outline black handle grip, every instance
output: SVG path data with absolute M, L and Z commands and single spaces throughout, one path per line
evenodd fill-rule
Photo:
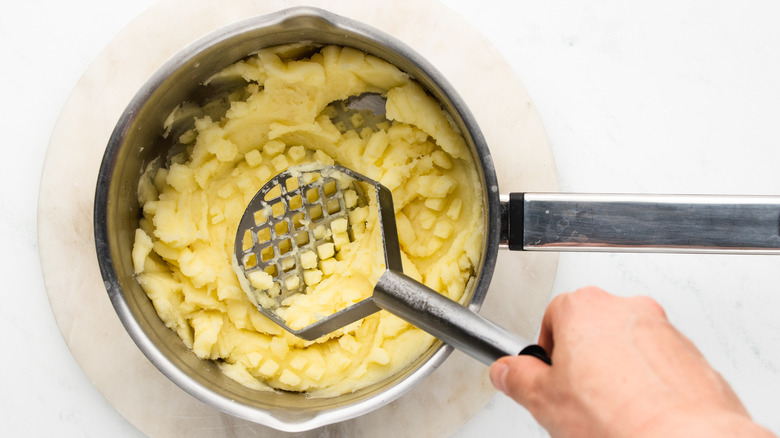
M 544 349 L 540 345 L 533 344 L 526 347 L 520 351 L 519 355 L 527 355 L 535 357 L 549 365 L 551 365 L 551 360 Z
M 510 193 L 507 212 L 507 241 L 509 249 L 515 251 L 523 250 L 524 244 L 524 193 Z

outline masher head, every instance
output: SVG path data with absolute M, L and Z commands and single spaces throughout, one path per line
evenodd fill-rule
M 260 189 L 248 205 L 239 223 L 235 240 L 233 264 L 241 286 L 260 312 L 293 334 L 307 340 L 314 340 L 378 311 L 379 307 L 369 297 L 329 315 L 313 315 L 316 321 L 302 328 L 292 328 L 281 315 L 292 296 L 307 293 L 307 273 L 321 253 L 320 247 L 335 244 L 334 239 L 354 239 L 349 213 L 356 208 L 369 206 L 368 196 L 376 196 L 377 220 L 381 231 L 386 269 L 402 271 L 402 265 L 391 192 L 382 184 L 343 166 L 314 163 L 292 167 L 274 177 Z

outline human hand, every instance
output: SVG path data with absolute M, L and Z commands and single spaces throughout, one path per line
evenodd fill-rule
M 671 325 L 659 304 L 647 297 L 618 298 L 593 286 L 556 297 L 548 307 L 543 320 L 539 343 L 551 356 L 552 367 L 531 356 L 503 357 L 491 366 L 490 377 L 496 387 L 527 408 L 536 419 L 554 437 L 604 437 L 749 436 L 772 437 L 771 433 L 753 423 L 744 407 L 725 380 L 712 369 L 695 346 Z

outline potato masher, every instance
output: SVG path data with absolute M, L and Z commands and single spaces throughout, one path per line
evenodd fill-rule
M 391 192 L 381 184 L 350 169 L 337 165 L 310 164 L 293 167 L 273 178 L 260 189 L 248 205 L 241 219 L 236 236 L 234 266 L 242 286 L 252 301 L 263 314 L 296 336 L 309 340 L 314 340 L 382 309 L 390 312 L 487 364 L 505 355 L 531 354 L 549 363 L 549 359 L 541 348 L 504 329 L 469 309 L 403 274 L 402 262 Z M 301 254 L 333 241 L 333 233 L 315 233 L 316 229 L 346 218 L 351 208 L 367 205 L 368 192 L 374 192 L 378 211 L 377 219 L 381 234 L 386 270 L 375 285 L 371 296 L 300 329 L 292 329 L 277 312 L 288 297 L 305 292 Z M 268 289 L 258 290 L 249 279 L 258 275 L 270 280 Z

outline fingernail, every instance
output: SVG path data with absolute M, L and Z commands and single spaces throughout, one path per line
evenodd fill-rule
M 496 389 L 504 393 L 506 392 L 506 388 L 505 381 L 507 373 L 509 368 L 507 364 L 503 362 L 496 362 L 490 369 L 490 378 L 492 383 Z

